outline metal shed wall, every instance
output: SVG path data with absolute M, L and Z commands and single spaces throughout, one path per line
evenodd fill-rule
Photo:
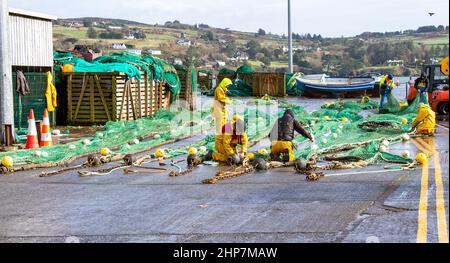
M 48 67 L 53 67 L 53 39 L 52 22 L 53 21 L 22 16 L 10 13 L 9 20 L 9 37 L 8 41 L 10 45 L 11 57 L 11 65 L 16 66 Z

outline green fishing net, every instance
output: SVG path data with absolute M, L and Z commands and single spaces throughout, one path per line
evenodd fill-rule
M 285 78 L 286 86 L 286 90 L 288 94 L 302 95 L 302 91 L 297 87 L 297 79 L 298 77 L 302 77 L 304 74 L 299 72 L 297 73 L 286 73 Z
M 171 101 L 173 102 L 179 94 L 181 89 L 181 84 L 175 68 L 167 62 L 158 58 L 149 55 L 143 56 L 139 56 L 128 52 L 114 53 L 110 55 L 105 55 L 97 58 L 91 63 L 85 61 L 85 60 L 75 57 L 70 53 L 66 53 L 54 52 L 54 60 L 58 62 L 61 65 L 70 64 L 74 64 L 73 72 L 121 72 L 125 74 L 130 78 L 134 77 L 139 80 L 142 78 L 140 71 L 146 72 L 149 79 L 154 79 L 158 81 L 165 82 L 171 92 Z
M 219 75 L 231 76 L 235 77 L 234 76 L 236 72 L 233 70 L 227 68 L 223 68 L 219 71 Z
M 249 66 L 245 64 L 243 65 L 236 70 L 236 73 L 239 74 L 249 74 L 254 73 L 254 69 Z
M 411 121 L 415 114 L 377 114 L 377 104 L 369 99 L 350 102 L 339 102 L 334 105 L 328 104 L 316 111 L 310 113 L 302 107 L 284 102 L 272 105 L 262 100 L 256 100 L 240 108 L 238 113 L 244 116 L 250 143 L 255 143 L 267 137 L 278 118 L 282 116 L 286 108 L 293 110 L 295 116 L 316 139 L 316 148 L 303 137 L 299 135 L 293 141 L 296 146 L 295 157 L 309 159 L 316 155 L 321 159 L 331 154 L 341 158 L 355 158 L 363 160 L 372 160 L 370 164 L 383 162 L 402 163 L 411 163 L 412 160 L 393 154 L 379 151 L 384 140 L 389 140 L 391 144 L 401 142 L 402 136 L 409 132 Z M 106 124 L 103 131 L 98 133 L 86 143 L 82 140 L 66 145 L 59 145 L 38 149 L 48 153 L 48 157 L 35 156 L 36 150 L 23 150 L 8 154 L 13 158 L 16 165 L 37 164 L 66 161 L 73 157 L 91 153 L 98 153 L 102 147 L 108 147 L 116 153 L 130 153 L 153 148 L 169 141 L 183 138 L 197 134 L 207 133 L 195 142 L 172 149 L 167 149 L 167 153 L 173 157 L 185 154 L 190 147 L 199 147 L 204 146 L 210 150 L 214 149 L 215 137 L 212 133 L 214 129 L 214 124 L 209 106 L 203 109 L 191 112 L 183 110 L 172 112 L 165 110 L 159 111 L 154 117 L 125 122 L 110 122 Z M 409 124 L 403 124 L 402 118 L 408 119 Z M 6 154 L 0 152 L 0 158 Z M 265 150 L 270 151 L 270 147 Z
M 394 114 L 401 115 L 413 113 L 417 113 L 420 106 L 420 96 L 416 96 L 415 100 L 409 105 L 402 106 L 398 100 L 396 99 L 394 95 L 390 94 L 387 97 L 387 101 L 383 106 L 381 113 L 385 114 L 389 113 Z

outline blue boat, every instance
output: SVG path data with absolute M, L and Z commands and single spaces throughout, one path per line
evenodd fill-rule
M 297 78 L 297 87 L 303 92 L 303 96 L 317 98 L 324 98 L 328 97 L 339 98 L 352 98 L 362 96 L 378 96 L 379 92 L 376 86 L 376 80 L 373 78 L 341 78 L 329 77 L 325 75 L 308 75 L 306 76 Z

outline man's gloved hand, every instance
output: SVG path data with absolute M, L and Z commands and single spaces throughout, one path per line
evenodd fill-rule
M 241 160 L 239 155 L 237 154 L 233 154 L 228 157 L 228 164 L 232 166 L 232 165 L 236 165 L 240 164 Z

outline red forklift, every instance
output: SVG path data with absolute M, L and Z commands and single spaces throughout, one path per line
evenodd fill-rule
M 429 103 L 433 110 L 437 113 L 441 115 L 449 115 L 449 57 L 446 57 L 440 64 L 430 65 L 423 65 L 422 72 L 427 76 L 428 80 L 428 95 Z M 411 103 L 416 97 L 418 92 L 416 88 L 412 85 L 409 90 L 407 98 L 408 103 Z

